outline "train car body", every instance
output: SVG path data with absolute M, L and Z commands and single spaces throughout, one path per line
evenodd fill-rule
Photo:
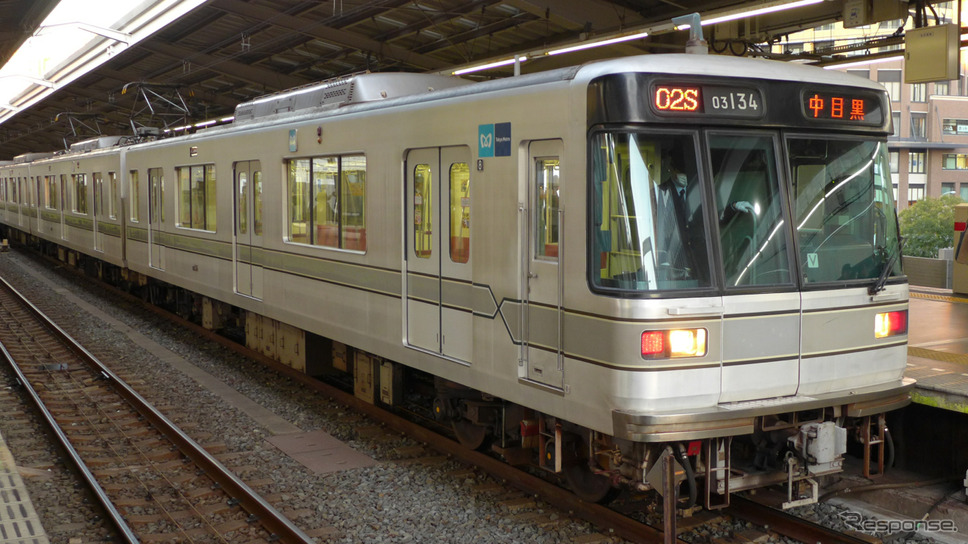
M 435 413 L 471 444 L 491 438 L 500 452 L 563 474 L 591 499 L 618 483 L 657 488 L 653 472 L 661 456 L 674 455 L 691 476 L 707 482 L 706 507 L 733 490 L 782 481 L 802 481 L 840 468 L 846 420 L 856 420 L 866 447 L 884 435 L 883 413 L 907 404 L 911 381 L 904 381 L 908 285 L 900 270 L 898 233 L 886 147 L 891 115 L 885 91 L 874 83 L 835 72 L 756 60 L 690 55 L 656 55 L 623 59 L 483 83 L 409 74 L 370 74 L 269 96 L 238 107 L 234 123 L 152 142 L 110 145 L 0 166 L 4 226 L 110 264 L 130 276 L 156 281 L 333 342 L 365 355 L 355 363 L 392 384 L 396 366 L 436 377 Z M 313 367 L 315 357 L 344 370 L 351 366 L 329 352 L 303 354 L 302 368 Z M 38 194 L 33 201 L 11 193 L 21 180 Z M 835 453 L 818 461 L 813 452 L 831 450 Z

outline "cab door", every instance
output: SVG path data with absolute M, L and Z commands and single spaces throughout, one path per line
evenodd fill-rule
M 406 156 L 405 223 L 405 246 L 406 270 L 404 298 L 406 322 L 405 336 L 408 346 L 429 351 L 462 362 L 471 362 L 473 352 L 472 303 L 472 281 L 470 253 L 470 150 L 465 146 L 411 149 Z
M 238 294 L 262 300 L 263 270 L 256 253 L 263 247 L 262 200 L 262 173 L 259 161 L 241 161 L 234 164 L 235 228 L 234 247 L 235 289 Z
M 722 266 L 725 283 L 720 402 L 734 402 L 795 395 L 799 385 L 800 363 L 800 294 L 794 287 L 791 223 L 778 160 L 779 155 L 776 134 L 768 132 L 710 132 L 707 139 L 712 168 L 712 183 L 719 227 Z
M 558 388 L 563 387 L 563 270 L 560 263 L 563 256 L 562 224 L 564 212 L 560 205 L 562 186 L 561 168 L 562 144 L 561 140 L 530 141 L 528 148 L 528 202 L 526 208 L 526 239 L 522 245 L 526 248 L 523 273 L 525 294 L 524 301 L 522 358 L 526 361 L 527 379 Z

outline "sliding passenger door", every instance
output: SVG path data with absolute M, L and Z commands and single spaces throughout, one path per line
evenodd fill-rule
M 472 314 L 472 283 L 470 253 L 470 150 L 466 147 L 445 147 L 410 150 L 406 159 L 405 230 L 406 288 L 404 300 L 406 321 L 405 335 L 407 344 L 461 361 L 470 362 L 473 353 Z
M 257 253 L 263 246 L 262 201 L 262 173 L 259 161 L 241 161 L 234 164 L 235 226 L 234 251 L 235 285 L 236 293 L 262 300 L 263 267 Z
M 522 274 L 526 294 L 523 319 L 523 357 L 527 363 L 528 379 L 558 388 L 563 387 L 563 358 L 562 333 L 563 279 L 560 261 L 562 257 L 561 221 L 563 213 L 560 207 L 560 159 L 563 145 L 560 140 L 533 141 L 529 144 L 528 193 L 526 241 L 522 244 L 528 253 L 524 257 L 525 269 Z

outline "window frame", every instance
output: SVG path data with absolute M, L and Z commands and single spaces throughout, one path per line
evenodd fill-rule
M 217 232 L 217 175 L 214 163 L 197 164 L 176 166 L 175 171 L 177 206 L 175 217 L 175 227 L 181 229 L 212 233 Z M 183 197 L 188 195 L 186 211 L 186 203 Z M 182 186 L 186 179 L 188 183 L 187 187 Z M 182 174 L 187 173 L 187 177 Z M 200 202 L 197 201 L 200 196 Z M 187 225 L 185 220 L 187 216 Z
M 285 243 L 365 254 L 367 250 L 366 229 L 367 158 L 364 152 L 341 153 L 294 157 L 287 158 L 284 163 L 284 173 L 286 181 L 286 212 Z M 296 240 L 293 235 L 294 213 L 297 205 L 302 214 L 308 213 L 308 217 L 298 221 L 305 224 L 306 232 L 302 240 Z M 336 168 L 335 175 L 324 177 L 317 176 L 316 166 L 335 160 Z M 319 180 L 333 179 L 333 192 L 321 192 Z M 300 198 L 295 201 L 294 182 L 306 183 L 308 193 L 299 192 Z M 321 210 L 332 209 L 333 221 L 321 222 L 318 217 Z M 306 162 L 305 180 L 300 180 L 303 172 L 297 168 L 300 162 Z M 359 198 L 362 203 L 359 207 L 350 203 L 352 198 Z M 351 215 L 360 218 L 358 222 L 350 220 Z M 326 198 L 317 202 L 317 197 L 324 194 Z M 336 229 L 335 238 L 330 231 L 335 225 Z M 362 184 L 362 188 L 357 189 L 356 184 Z M 361 171 L 363 180 L 358 180 Z M 358 181 L 350 181 L 351 176 Z M 324 176 L 327 172 L 320 171 Z

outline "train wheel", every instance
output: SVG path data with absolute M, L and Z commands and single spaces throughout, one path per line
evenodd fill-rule
M 605 504 L 614 499 L 619 494 L 619 489 L 613 486 L 609 478 L 593 471 L 590 466 L 587 454 L 587 444 L 579 436 L 573 436 L 563 451 L 563 473 L 566 481 L 576 496 L 587 502 Z
M 465 419 L 461 418 L 453 421 L 452 427 L 460 444 L 470 449 L 479 450 L 483 449 L 488 443 L 489 433 L 487 428 L 483 426 L 475 424 Z

